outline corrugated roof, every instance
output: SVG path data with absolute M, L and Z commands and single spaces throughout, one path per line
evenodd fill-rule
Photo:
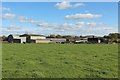
M 13 38 L 16 39 L 26 39 L 26 37 L 22 37 L 14 35 L 13 34 Z
M 24 35 L 31 36 L 43 36 L 45 35 L 33 34 L 24 34 L 19 36 L 26 36 Z

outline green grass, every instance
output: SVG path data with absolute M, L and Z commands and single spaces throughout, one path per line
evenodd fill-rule
M 118 76 L 118 45 L 114 44 L 3 44 L 3 51 L 2 55 L 3 65 L 3 73 L 2 71 L 3 78 L 34 78 L 32 77 L 39 78 L 117 78 Z

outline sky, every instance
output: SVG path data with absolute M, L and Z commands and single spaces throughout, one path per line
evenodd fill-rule
M 69 35 L 78 35 L 76 36 L 85 35 L 95 35 L 100 36 L 107 35 L 110 33 L 118 32 L 118 3 L 116 2 L 73 2 L 64 1 L 60 2 L 4 2 L 2 3 L 2 7 L 0 7 L 0 11 L 2 11 L 2 14 L 0 14 L 0 17 L 2 21 L 2 23 L 0 23 L 0 29 L 2 29 L 1 35 L 18 34 L 22 34 L 26 33 L 35 34 L 48 35 L 52 34 Z

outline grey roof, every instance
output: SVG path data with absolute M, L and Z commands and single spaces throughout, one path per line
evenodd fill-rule
M 43 36 L 45 35 L 33 34 L 23 34 L 21 35 L 19 36 Z

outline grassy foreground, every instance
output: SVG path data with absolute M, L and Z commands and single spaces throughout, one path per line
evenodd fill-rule
M 111 78 L 118 77 L 118 45 L 114 44 L 3 44 L 2 51 L 3 51 L 2 55 L 3 69 L 3 74 L 2 72 L 3 78 L 33 78 L 31 77 L 38 78 Z

